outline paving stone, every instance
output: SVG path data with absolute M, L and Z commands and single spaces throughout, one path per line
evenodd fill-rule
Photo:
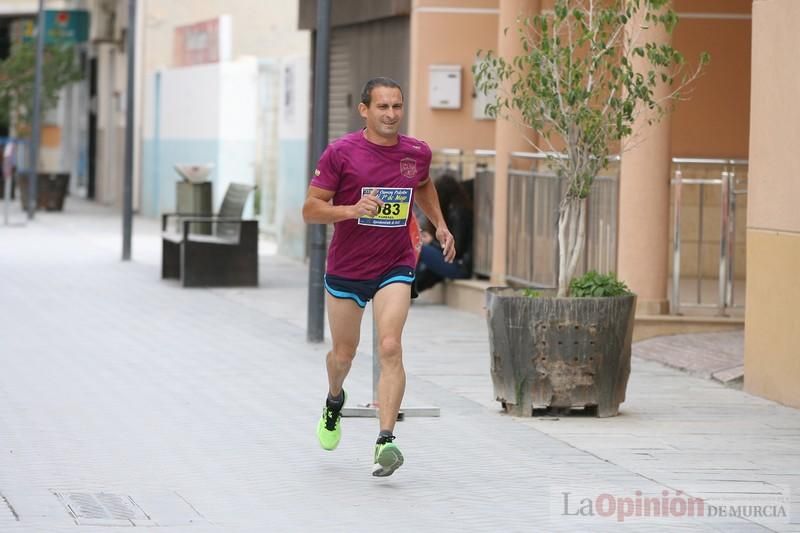
M 103 528 L 77 525 L 54 493 L 128 494 L 164 532 L 363 531 L 740 531 L 799 531 L 800 525 L 727 519 L 642 518 L 619 522 L 612 517 L 575 520 L 561 513 L 559 497 L 564 492 L 622 497 L 679 489 L 731 491 L 800 486 L 800 412 L 639 358 L 634 359 L 627 399 L 618 418 L 572 417 L 521 419 L 502 414 L 492 396 L 485 322 L 480 317 L 429 304 L 411 306 L 404 347 L 408 381 L 405 405 L 440 406 L 441 418 L 407 418 L 395 431 L 408 462 L 393 478 L 375 479 L 370 475 L 376 420 L 345 419 L 343 444 L 333 453 L 320 450 L 313 434 L 326 389 L 323 358 L 328 345 L 305 343 L 307 269 L 302 263 L 263 254 L 260 289 L 181 289 L 177 282 L 160 280 L 158 221 L 136 218 L 132 262 L 120 262 L 120 216 L 107 208 L 71 199 L 64 213 L 42 213 L 24 227 L 0 228 L 0 495 L 0 531 L 94 532 Z M 369 307 L 362 325 L 362 345 L 346 386 L 354 401 L 371 400 L 371 317 Z M 9 518 L 9 504 L 20 519 Z

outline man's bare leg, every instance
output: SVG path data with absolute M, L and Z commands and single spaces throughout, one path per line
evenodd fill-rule
M 350 370 L 359 343 L 361 322 L 364 311 L 353 300 L 336 298 L 327 293 L 328 317 L 332 340 L 332 349 L 327 355 L 326 362 L 330 394 L 335 397 L 341 394 L 343 383 Z
M 395 283 L 389 285 L 378 291 L 375 297 L 373 310 L 377 328 L 379 355 L 381 370 L 378 389 L 380 432 L 376 443 L 372 476 L 383 477 L 392 475 L 404 462 L 403 454 L 394 442 L 393 431 L 404 393 L 405 387 L 405 373 L 402 360 L 402 350 L 401 339 L 410 304 L 410 285 Z
M 406 379 L 402 359 L 402 349 L 401 338 L 410 305 L 410 286 L 402 283 L 393 283 L 381 289 L 376 293 L 373 303 L 373 310 L 375 318 L 379 343 L 379 356 L 381 368 L 378 390 L 380 425 L 381 430 L 393 431 L 404 393 Z
M 338 299 L 328 295 L 328 315 L 333 343 L 332 350 L 327 354 L 326 363 L 329 385 L 329 392 L 321 418 L 317 426 L 317 436 L 323 449 L 332 450 L 338 446 L 341 438 L 341 411 L 346 399 L 342 389 L 342 385 L 350 369 L 358 345 L 360 333 L 360 324 L 363 311 L 353 300 Z

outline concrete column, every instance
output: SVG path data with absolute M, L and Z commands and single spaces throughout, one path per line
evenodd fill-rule
M 622 155 L 619 198 L 619 221 L 617 275 L 638 295 L 637 314 L 664 314 L 668 312 L 667 289 L 669 246 L 670 161 L 671 155 L 670 135 L 671 125 L 669 114 L 652 127 L 647 125 L 647 116 L 643 113 L 633 128 L 634 134 L 639 136 L 626 142 L 636 146 Z M 660 43 L 670 43 L 672 37 L 660 27 L 643 33 L 643 40 Z M 647 62 L 637 56 L 633 66 L 638 70 L 644 70 Z M 657 91 L 656 98 L 667 93 L 668 88 L 664 87 Z
M 531 151 L 530 145 L 526 143 L 519 128 L 509 121 L 498 119 L 496 123 L 494 144 L 496 152 L 495 169 L 493 225 L 492 262 L 491 282 L 495 284 L 505 284 L 507 245 L 507 203 L 509 154 L 513 151 Z M 517 17 L 538 13 L 540 8 L 540 0 L 500 0 L 497 54 L 507 59 L 523 53 L 517 30 Z
M 800 120 L 800 102 L 797 89 L 800 84 L 800 67 L 796 59 L 796 51 L 800 45 L 797 22 L 800 17 L 800 3 L 795 0 L 765 0 L 752 4 L 752 60 L 749 158 L 750 162 L 747 204 L 747 271 L 745 327 L 744 390 L 800 409 L 800 317 L 798 310 L 800 287 L 797 282 L 797 271 L 800 264 L 800 211 L 796 203 L 800 194 L 800 160 L 797 156 L 799 139 L 797 125 Z

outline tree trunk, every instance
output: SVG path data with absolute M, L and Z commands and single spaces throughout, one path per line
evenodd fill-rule
M 567 292 L 566 274 L 567 272 L 567 252 L 569 248 L 568 237 L 568 225 L 570 210 L 570 203 L 565 201 L 560 209 L 558 227 L 559 264 L 558 277 L 558 288 L 557 297 L 565 297 Z
M 586 199 L 574 199 L 566 200 L 559 215 L 558 237 L 559 241 L 559 268 L 557 296 L 566 298 L 569 284 L 574 274 L 585 243 L 585 221 Z
M 573 243 L 573 247 L 570 252 L 570 258 L 567 268 L 568 280 L 571 280 L 574 275 L 580 257 L 584 249 L 585 237 L 585 223 L 586 199 L 577 199 L 575 202 L 577 210 L 577 220 L 573 229 L 575 236 Z

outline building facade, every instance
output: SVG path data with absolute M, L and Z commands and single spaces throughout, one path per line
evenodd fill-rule
M 797 315 L 792 309 L 796 294 L 789 276 L 800 265 L 797 210 L 791 208 L 794 190 L 799 186 L 791 153 L 799 138 L 793 120 L 798 71 L 790 55 L 795 39 L 792 29 L 799 7 L 793 0 L 674 0 L 673 5 L 681 20 L 673 34 L 652 36 L 681 50 L 692 65 L 703 51 L 711 53 L 711 61 L 687 98 L 677 103 L 673 114 L 655 126 L 644 131 L 644 140 L 622 156 L 619 173 L 616 271 L 639 296 L 637 316 L 657 316 L 668 312 L 674 246 L 672 184 L 678 160 L 711 159 L 744 166 L 732 186 L 741 188 L 736 212 L 738 222 L 726 238 L 719 219 L 725 214 L 718 184 L 734 174 L 725 167 L 715 168 L 705 192 L 693 190 L 683 201 L 696 208 L 685 211 L 679 237 L 685 247 L 679 261 L 681 273 L 712 279 L 720 272 L 720 247 L 726 247 L 730 263 L 724 276 L 746 281 L 746 389 L 790 405 L 800 406 L 800 358 Z M 493 50 L 507 58 L 521 51 L 514 29 L 517 16 L 552 9 L 552 0 L 418 0 L 383 2 L 351 0 L 332 3 L 331 124 L 356 106 L 351 96 L 335 94 L 333 85 L 341 59 L 334 51 L 337 33 L 362 31 L 362 37 L 382 20 L 408 21 L 408 46 L 393 38 L 394 62 L 408 61 L 408 74 L 396 74 L 407 91 L 407 127 L 410 134 L 427 140 L 434 149 L 454 148 L 464 153 L 485 149 L 494 151 L 493 220 L 491 227 L 491 282 L 506 282 L 508 227 L 506 220 L 510 153 L 531 150 L 518 130 L 508 122 L 487 120 L 480 111 L 484 103 L 475 88 L 471 72 L 478 50 Z M 348 64 L 377 65 L 386 54 L 385 47 L 352 47 L 345 56 Z M 457 105 L 441 105 L 434 99 L 443 67 L 459 80 L 455 90 L 449 89 Z M 314 0 L 300 2 L 305 28 L 313 28 Z M 368 71 L 369 75 L 392 75 L 390 69 Z M 360 123 L 348 118 L 347 129 L 355 129 Z
M 73 193 L 82 193 L 86 188 L 88 168 L 88 126 L 85 112 L 89 105 L 88 90 L 89 86 L 87 77 L 83 80 L 70 84 L 60 92 L 58 101 L 54 108 L 45 110 L 41 118 L 41 140 L 37 168 L 42 172 L 52 172 L 67 173 L 71 175 L 70 188 Z M 65 39 L 74 45 L 76 63 L 85 73 L 92 46 L 88 40 L 88 0 L 53 0 L 46 3 L 48 14 L 48 31 L 62 31 L 62 36 L 69 34 Z M 24 40 L 34 42 L 38 4 L 35 0 L 11 0 L 0 4 L 0 59 L 5 59 L 11 52 L 12 46 Z M 20 171 L 27 169 L 30 164 L 25 144 L 21 144 L 18 165 Z M 0 133 L 0 137 L 18 137 L 15 124 L 11 124 L 9 129 L 4 128 Z
M 180 180 L 174 164 L 212 164 L 213 203 L 218 206 L 230 181 L 249 183 L 258 187 L 247 213 L 256 207 L 262 229 L 274 234 L 285 254 L 302 256 L 303 240 L 295 214 L 302 202 L 302 177 L 306 170 L 293 163 L 299 152 L 305 162 L 308 108 L 307 104 L 309 33 L 297 29 L 297 8 L 294 2 L 187 0 L 137 0 L 137 21 L 128 21 L 128 0 L 90 0 L 93 36 L 90 69 L 91 104 L 88 109 L 92 162 L 89 197 L 109 205 L 120 205 L 123 179 L 126 75 L 127 62 L 125 39 L 128 31 L 136 31 L 134 155 L 134 210 L 150 217 L 176 210 L 175 184 Z

